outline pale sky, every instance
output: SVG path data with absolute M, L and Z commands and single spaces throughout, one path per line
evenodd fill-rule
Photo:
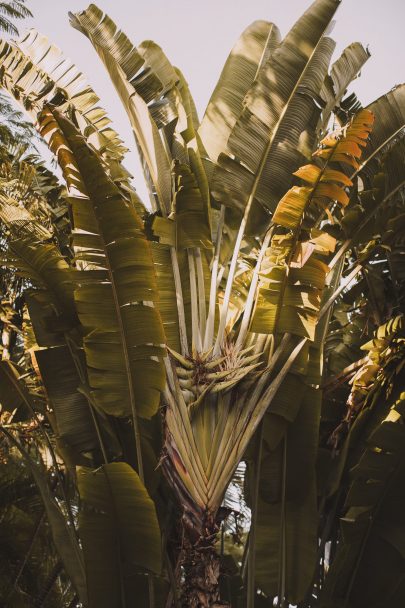
M 97 5 L 110 16 L 136 45 L 146 39 L 152 39 L 161 46 L 172 63 L 182 70 L 188 82 L 201 117 L 228 54 L 239 35 L 248 24 L 257 19 L 274 21 L 284 36 L 293 23 L 310 4 L 309 0 L 98 0 Z M 343 0 L 336 14 L 336 25 L 331 35 L 337 42 L 336 55 L 353 41 L 359 41 L 373 53 L 364 67 L 360 78 L 354 82 L 353 88 L 363 104 L 367 104 L 394 86 L 405 81 L 405 52 L 404 48 L 405 20 L 405 0 Z M 67 11 L 77 12 L 88 7 L 86 0 L 31 0 L 27 2 L 34 15 L 33 19 L 19 23 L 21 34 L 25 28 L 33 27 L 50 37 L 88 78 L 113 122 L 114 127 L 130 149 L 134 150 L 132 135 L 128 120 L 103 66 L 87 38 L 70 26 Z M 134 174 L 136 187 L 144 202 L 148 199 L 136 155 L 132 151 L 127 157 L 125 165 Z

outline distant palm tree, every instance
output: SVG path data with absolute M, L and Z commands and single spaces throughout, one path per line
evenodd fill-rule
M 12 21 L 16 19 L 23 19 L 28 17 L 32 17 L 32 13 L 25 5 L 25 0 L 13 0 L 10 2 L 0 2 L 0 30 L 12 35 L 18 35 L 18 29 Z
M 22 145 L 27 148 L 34 135 L 34 131 L 31 125 L 24 120 L 21 112 L 17 111 L 10 99 L 0 94 L 0 155 L 2 159 L 9 152 L 5 152 L 4 147 L 8 148 L 14 145 Z M 0 31 L 4 32 L 11 35 L 18 35 L 19 31 L 13 21 L 17 19 L 24 19 L 28 17 L 32 17 L 32 13 L 25 5 L 25 0 L 13 0 L 10 2 L 0 2 Z
M 29 149 L 35 149 L 34 140 L 37 140 L 36 132 L 32 124 L 26 121 L 23 113 L 16 108 L 14 102 L 4 95 L 0 93 L 0 160 L 7 159 L 11 156 L 17 155 Z

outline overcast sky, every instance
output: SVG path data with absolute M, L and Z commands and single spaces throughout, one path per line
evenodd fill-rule
M 150 38 L 161 46 L 173 64 L 181 68 L 188 82 L 201 117 L 228 54 L 240 33 L 248 24 L 259 18 L 275 22 L 284 36 L 294 22 L 309 5 L 311 0 L 98 0 L 98 6 L 109 14 L 135 44 Z M 395 85 L 405 81 L 405 0 L 343 0 L 336 14 L 336 25 L 331 35 L 337 42 L 336 55 L 354 40 L 369 46 L 372 55 L 353 87 L 363 104 L 369 103 Z M 129 123 L 104 69 L 89 40 L 69 25 L 68 11 L 76 12 L 87 8 L 88 2 L 81 0 L 28 0 L 28 4 L 34 14 L 33 18 L 20 25 L 21 32 L 27 27 L 33 27 L 45 34 L 70 57 L 87 76 L 113 121 L 114 126 L 129 147 L 134 149 Z M 136 188 L 145 202 L 147 197 L 136 156 L 132 152 L 126 159 L 127 168 L 134 174 Z

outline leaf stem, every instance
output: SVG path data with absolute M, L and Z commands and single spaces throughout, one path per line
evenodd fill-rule
M 358 263 L 349 275 L 342 280 L 339 286 L 325 303 L 321 309 L 319 313 L 318 322 L 328 310 L 334 303 L 336 299 L 340 294 L 351 282 L 355 277 L 362 269 L 362 265 Z
M 252 437 L 261 421 L 271 402 L 275 396 L 285 377 L 307 340 L 304 337 L 295 347 L 277 375 L 266 390 L 250 415 L 244 410 L 247 415 L 243 417 L 244 419 L 242 428 L 237 436 L 233 435 L 234 446 L 232 451 L 218 475 L 216 475 L 209 480 L 208 491 L 209 507 L 214 508 L 218 505 L 223 494 L 224 490 L 227 486 Z
M 170 246 L 170 251 L 176 295 L 176 300 L 179 325 L 179 332 L 181 351 L 182 355 L 188 355 L 188 347 L 186 323 L 185 314 L 183 294 L 181 279 L 177 255 L 176 249 L 174 246 Z
M 211 278 L 210 293 L 209 308 L 204 339 L 203 350 L 208 351 L 212 344 L 214 332 L 216 306 L 217 292 L 217 279 L 221 242 L 225 216 L 225 206 L 221 204 L 221 209 L 217 229 L 217 233 L 214 256 L 212 261 Z
M 192 352 L 201 352 L 202 348 L 199 321 L 199 313 L 197 293 L 197 283 L 193 252 L 191 249 L 187 249 L 187 253 L 189 270 L 190 291 L 191 299 L 192 336 Z
M 206 301 L 205 288 L 204 273 L 202 256 L 200 248 L 194 248 L 194 256 L 196 267 L 197 275 L 198 295 L 199 317 L 200 332 L 202 341 L 204 340 L 206 324 Z
M 251 314 L 255 299 L 260 270 L 263 258 L 268 246 L 275 228 L 273 225 L 267 232 L 265 236 L 258 255 L 246 302 L 240 328 L 238 337 L 236 343 L 236 348 L 241 348 L 243 346 L 251 319 Z

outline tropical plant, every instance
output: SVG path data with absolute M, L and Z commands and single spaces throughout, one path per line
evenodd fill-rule
M 32 12 L 26 7 L 26 0 L 8 0 L 10 1 L 0 3 L 0 30 L 13 35 L 18 35 L 18 30 L 14 22 L 17 19 L 23 19 L 28 17 L 32 17 Z
M 0 218 L 4 224 L 3 261 L 15 279 L 24 281 L 22 315 L 10 321 L 21 337 L 0 364 L 5 458 L 22 459 L 37 485 L 59 559 L 45 591 L 65 589 L 61 602 L 92 607 L 246 607 L 296 604 L 329 608 L 398 605 L 405 598 L 403 531 L 404 484 L 403 397 L 404 178 L 405 85 L 398 86 L 366 108 L 345 92 L 370 55 L 358 42 L 348 46 L 330 69 L 334 43 L 326 34 L 340 1 L 316 0 L 282 40 L 275 24 L 258 20 L 245 30 L 230 54 L 201 123 L 183 75 L 151 40 L 134 46 L 105 13 L 94 5 L 70 18 L 74 27 L 87 36 L 107 69 L 128 114 L 150 191 L 150 210 L 143 206 L 123 165 L 125 148 L 84 76 L 44 36 L 32 30 L 16 44 L 3 41 L 0 47 L 0 85 L 23 105 L 60 164 L 68 193 L 60 214 L 52 214 L 46 196 L 31 207 L 20 194 L 22 177 L 7 175 L 0 194 Z M 28 422 L 37 429 L 29 452 L 20 432 Z M 368 340 L 368 356 L 362 358 L 360 347 Z M 375 573 L 363 591 L 369 568 Z
M 17 111 L 15 105 L 8 96 L 0 94 L 0 114 L 1 118 L 0 131 L 0 153 L 2 160 L 4 155 L 10 153 L 10 146 L 28 147 L 33 144 L 35 133 L 32 123 L 25 120 L 22 112 Z M 13 0 L 0 3 L 0 31 L 13 35 L 18 35 L 19 32 L 15 24 L 15 20 L 32 17 L 32 13 L 25 5 L 25 0 Z

